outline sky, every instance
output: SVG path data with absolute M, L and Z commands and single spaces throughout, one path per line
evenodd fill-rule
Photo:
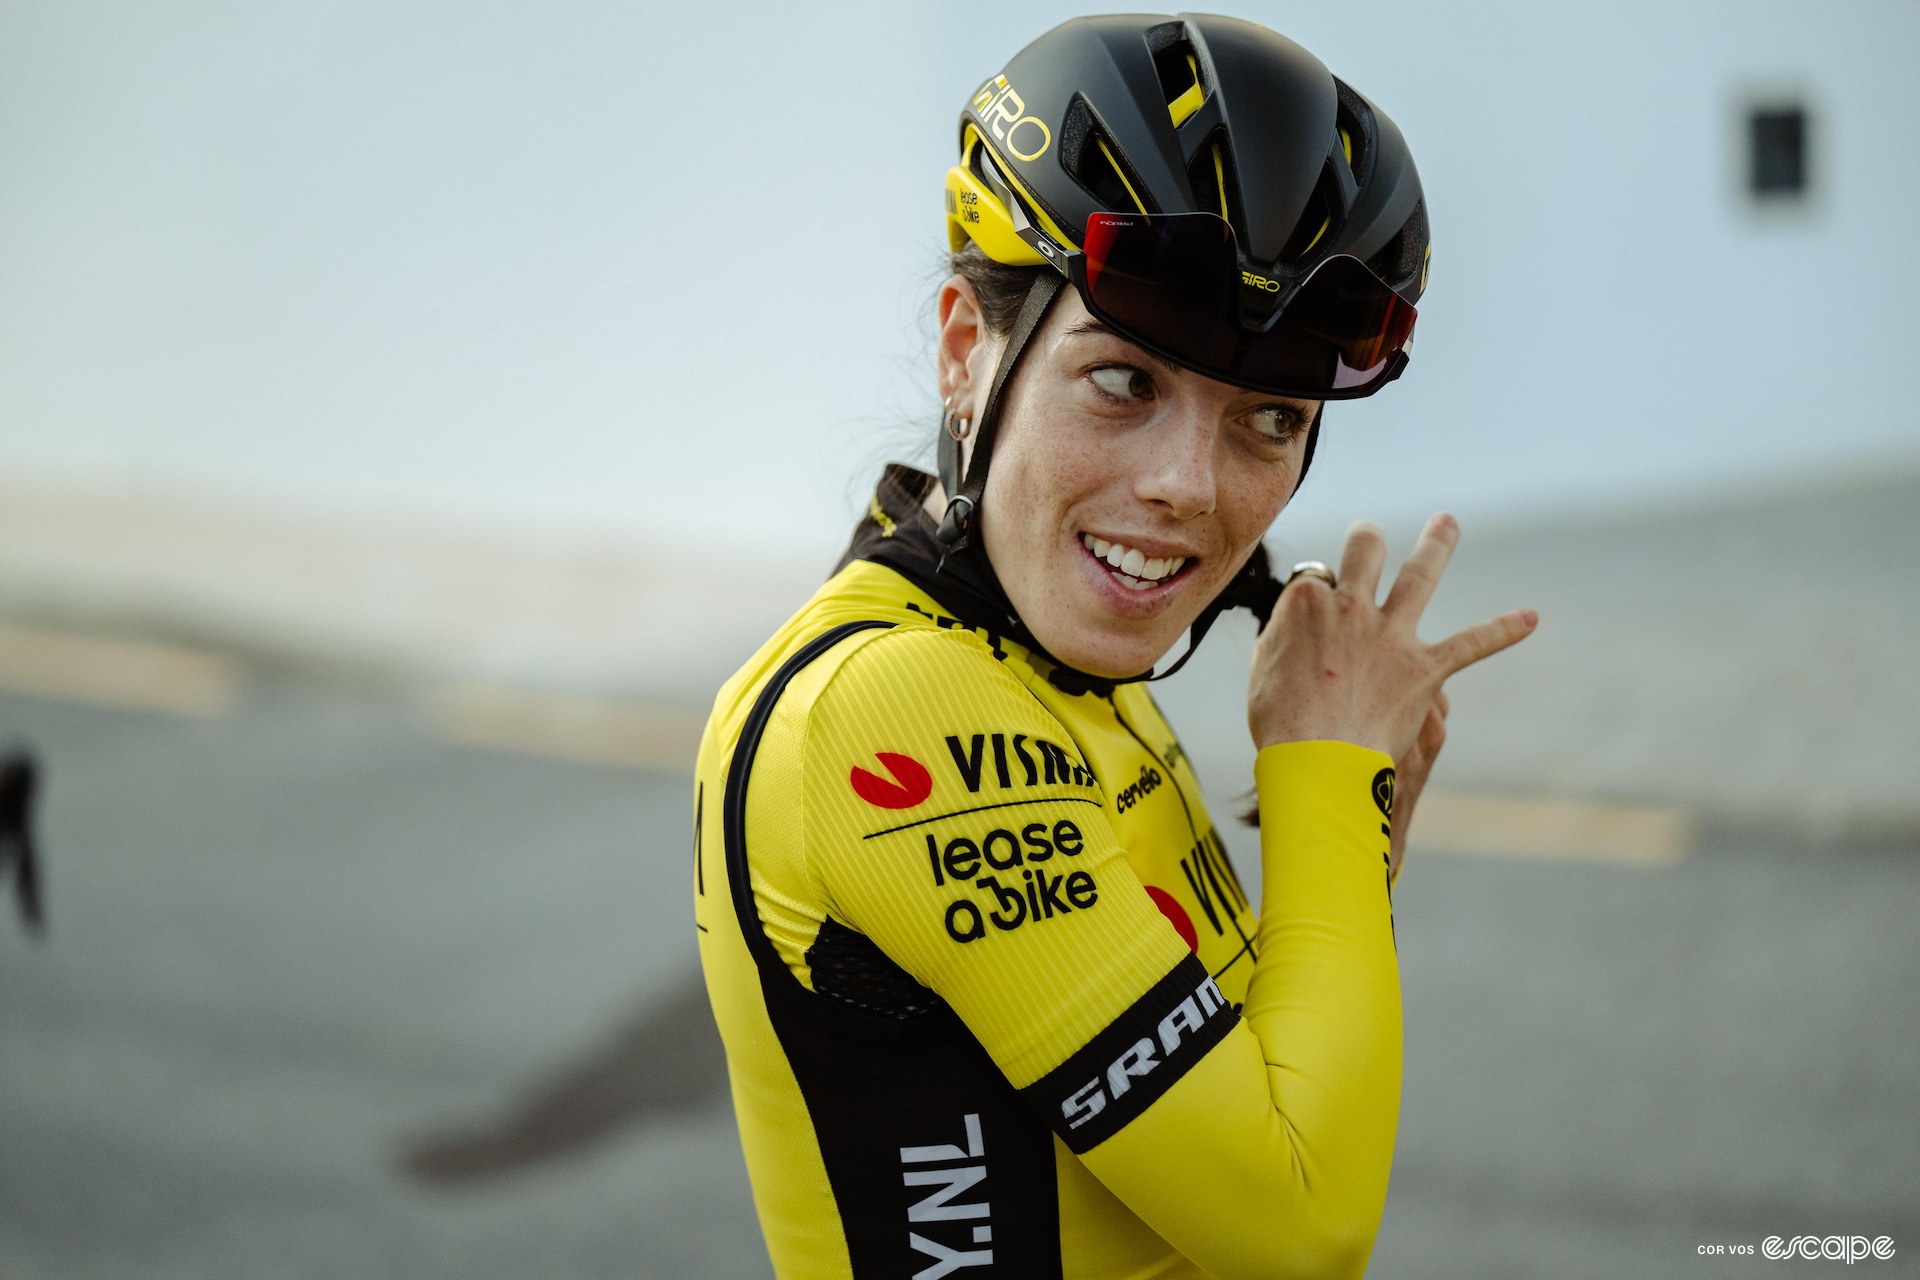
M 927 313 L 944 245 L 940 190 L 961 105 L 1019 46 L 1076 9 L 1055 3 L 741 5 L 509 4 L 500 1 L 0 3 L 0 474 L 23 483 L 164 489 L 350 518 L 382 516 L 812 553 L 838 544 L 879 462 L 924 450 L 934 419 Z M 1920 323 L 1908 302 L 1913 210 L 1920 208 L 1920 9 L 1894 1 L 1436 5 L 1382 0 L 1338 5 L 1245 4 L 1234 11 L 1295 37 L 1400 123 L 1420 164 L 1434 227 L 1433 271 L 1411 369 L 1379 398 L 1332 409 L 1313 478 L 1285 520 L 1397 519 L 1445 506 L 1468 518 L 1545 511 L 1920 456 Z M 1814 109 L 1815 197 L 1803 215 L 1757 215 L 1737 191 L 1738 108 L 1757 93 L 1797 93 Z

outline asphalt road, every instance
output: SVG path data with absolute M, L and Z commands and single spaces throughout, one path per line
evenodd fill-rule
M 0 1275 L 12 1280 L 148 1277 L 762 1277 L 768 1275 L 698 981 L 686 896 L 689 800 L 686 780 L 472 751 L 433 741 L 402 694 L 257 685 L 230 717 L 191 719 L 0 695 L 0 732 L 32 741 L 48 766 L 43 825 L 52 933 L 36 944 L 0 915 Z M 1893 848 L 1715 840 L 1663 870 L 1437 856 L 1410 864 L 1396 908 L 1407 999 L 1407 1083 L 1393 1192 L 1372 1272 L 1377 1277 L 1645 1277 L 1816 1272 L 1841 1264 L 1700 1256 L 1698 1248 L 1804 1234 L 1892 1235 L 1899 1252 L 1865 1273 L 1920 1275 L 1920 856 Z

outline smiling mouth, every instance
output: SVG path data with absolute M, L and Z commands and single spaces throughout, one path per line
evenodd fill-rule
M 1110 574 L 1123 585 L 1135 591 L 1147 591 L 1164 584 L 1180 573 L 1191 557 L 1150 558 L 1137 549 L 1083 533 L 1080 540 L 1089 553 L 1106 565 Z

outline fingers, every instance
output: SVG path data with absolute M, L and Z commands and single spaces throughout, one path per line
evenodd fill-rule
M 1377 600 L 1378 585 L 1387 550 L 1384 534 L 1378 526 L 1369 521 L 1361 520 L 1352 525 L 1348 533 L 1338 574 L 1339 589 L 1361 597 L 1371 604 Z
M 1435 709 L 1443 725 L 1450 710 L 1450 701 L 1444 690 L 1436 691 Z
M 1467 628 L 1433 646 L 1432 653 L 1440 663 L 1445 675 L 1449 676 L 1518 642 L 1533 632 L 1538 622 L 1537 613 L 1531 609 L 1519 609 Z
M 1405 626 L 1415 626 L 1430 599 L 1459 540 L 1459 525 L 1451 514 L 1443 512 L 1430 517 L 1414 548 L 1402 565 L 1383 609 L 1387 613 L 1401 615 Z

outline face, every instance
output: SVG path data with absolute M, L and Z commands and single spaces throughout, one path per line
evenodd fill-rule
M 1247 391 L 1166 363 L 1102 326 L 1069 287 L 1061 292 L 1007 387 L 981 515 L 985 550 L 1013 605 L 1044 648 L 1065 662 L 1097 676 L 1126 677 L 1146 671 L 1173 647 L 1201 611 L 1242 567 L 1295 488 L 1317 403 Z M 985 334 L 971 287 L 956 276 L 941 291 L 940 388 L 958 413 L 978 420 L 1001 348 Z

